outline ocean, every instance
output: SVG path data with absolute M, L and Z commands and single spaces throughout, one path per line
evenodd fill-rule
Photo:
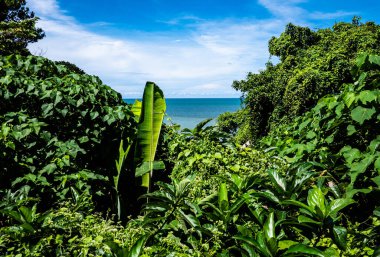
M 168 98 L 166 100 L 167 108 L 164 122 L 167 123 L 171 122 L 181 125 L 181 128 L 193 128 L 200 122 L 208 118 L 213 118 L 213 120 L 208 124 L 213 125 L 216 123 L 216 117 L 222 113 L 227 112 L 232 112 L 236 111 L 241 108 L 241 100 L 238 98 Z M 128 103 L 133 103 L 136 99 L 123 99 Z

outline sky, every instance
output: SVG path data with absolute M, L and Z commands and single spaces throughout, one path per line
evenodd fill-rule
M 99 76 L 103 82 L 122 94 L 124 98 L 141 98 L 146 81 L 152 81 L 159 85 L 167 98 L 240 97 L 241 93 L 231 87 L 233 81 L 245 79 L 248 72 L 257 72 L 264 68 L 270 57 L 268 50 L 268 42 L 271 37 L 280 35 L 289 22 L 302 26 L 307 26 L 313 29 L 328 28 L 341 21 L 351 22 L 353 16 L 361 16 L 363 22 L 370 21 L 380 22 L 378 11 L 380 7 L 380 1 L 375 0 L 238 0 L 107 0 L 27 0 L 27 5 L 40 19 L 37 26 L 42 28 L 46 34 L 45 38 L 29 46 L 31 52 L 57 61 L 64 60 L 75 64 L 89 74 Z

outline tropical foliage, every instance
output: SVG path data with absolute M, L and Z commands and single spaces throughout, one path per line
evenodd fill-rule
M 16 190 L 26 185 L 31 187 L 30 194 L 34 197 L 39 197 L 46 207 L 54 204 L 57 200 L 66 198 L 72 187 L 81 192 L 90 190 L 98 208 L 106 210 L 109 206 L 110 189 L 112 185 L 110 182 L 114 172 L 114 161 L 118 155 L 118 147 L 121 139 L 127 140 L 134 135 L 136 122 L 130 109 L 123 101 L 120 95 L 107 86 L 103 85 L 97 77 L 73 73 L 65 67 L 41 57 L 12 55 L 0 58 L 1 87 L 0 92 L 0 121 L 1 125 L 0 138 L 0 159 L 2 164 L 0 184 L 1 188 L 12 188 Z
M 270 41 L 270 52 L 280 57 L 280 64 L 268 64 L 267 69 L 259 74 L 250 74 L 247 81 L 234 83 L 245 93 L 246 108 L 236 114 L 225 114 L 220 117 L 216 126 L 208 126 L 209 118 L 193 128 L 180 130 L 179 126 L 162 124 L 166 106 L 163 92 L 152 81 L 146 84 L 142 103 L 138 101 L 132 106 L 126 104 L 118 93 L 70 63 L 54 62 L 42 57 L 14 55 L 0 56 L 0 256 L 115 256 L 119 257 L 156 256 L 240 256 L 244 257 L 307 256 L 380 256 L 380 122 L 380 56 L 369 53 L 356 54 L 362 50 L 379 51 L 378 26 L 372 23 L 360 24 L 356 18 L 352 24 L 338 23 L 333 28 L 314 32 L 309 29 L 288 25 L 284 34 Z M 254 139 L 254 147 L 237 143 L 246 139 Z M 247 115 L 258 120 L 246 122 Z M 295 98 L 294 105 L 290 104 L 290 98 Z M 340 45 L 335 42 L 344 39 Z
M 343 85 L 341 94 L 324 96 L 311 111 L 301 116 L 289 125 L 281 127 L 260 141 L 263 148 L 256 150 L 234 144 L 230 137 L 222 134 L 216 128 L 208 127 L 195 131 L 186 130 L 176 135 L 169 146 L 175 166 L 171 174 L 172 183 L 160 183 L 160 190 L 145 195 L 152 200 L 145 205 L 142 223 L 149 237 L 145 251 L 148 256 L 260 256 L 375 256 L 375 251 L 380 242 L 378 234 L 380 228 L 379 215 L 379 169 L 378 165 L 379 121 L 378 117 L 380 60 L 378 56 L 363 54 L 358 58 L 352 75 L 355 82 Z M 358 107 L 367 109 L 358 115 Z
M 311 109 L 323 95 L 338 93 L 344 83 L 349 83 L 353 82 L 350 71 L 356 57 L 360 52 L 380 53 L 379 39 L 380 35 L 380 27 L 372 22 L 361 24 L 359 18 L 354 18 L 352 23 L 338 22 L 331 28 L 314 31 L 306 27 L 300 27 L 288 23 L 284 32 L 277 38 L 273 37 L 269 43 L 269 51 L 271 55 L 279 58 L 279 62 L 275 64 L 268 62 L 265 69 L 256 74 L 250 72 L 245 80 L 234 81 L 233 87 L 243 93 L 246 110 L 241 132 L 237 133 L 241 142 L 249 141 L 254 142 L 267 134 L 271 129 L 276 127 L 281 123 L 287 123 L 297 116 Z

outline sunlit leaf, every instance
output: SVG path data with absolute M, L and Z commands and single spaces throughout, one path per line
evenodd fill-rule
M 323 193 L 320 188 L 316 187 L 310 190 L 309 190 L 307 199 L 308 205 L 312 207 L 316 210 L 316 207 L 318 207 L 321 211 L 323 215 L 326 213 L 325 201 L 325 197 Z
M 366 108 L 364 107 L 358 106 L 351 111 L 351 115 L 352 119 L 362 125 L 364 122 L 365 121 L 371 119 L 372 115 L 376 113 L 376 109 L 374 107 L 370 108 Z

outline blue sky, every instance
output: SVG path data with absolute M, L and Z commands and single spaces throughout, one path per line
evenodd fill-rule
M 99 76 L 106 83 L 121 93 L 126 98 L 141 97 L 146 80 L 154 81 L 163 89 L 166 97 L 239 97 L 240 93 L 230 88 L 233 80 L 245 79 L 247 72 L 256 72 L 263 68 L 269 57 L 267 42 L 273 36 L 277 36 L 283 31 L 286 24 L 291 22 L 297 25 L 308 26 L 314 29 L 330 27 L 337 21 L 350 21 L 354 15 L 361 16 L 364 21 L 380 22 L 377 12 L 380 8 L 380 1 L 374 0 L 353 1 L 349 0 L 223 0 L 184 0 L 180 1 L 166 0 L 142 0 L 138 1 L 118 0 L 109 1 L 93 0 L 28 0 L 28 5 L 40 18 L 39 25 L 46 31 L 46 38 L 30 46 L 31 52 L 56 60 L 65 60 L 76 64 L 87 72 Z

